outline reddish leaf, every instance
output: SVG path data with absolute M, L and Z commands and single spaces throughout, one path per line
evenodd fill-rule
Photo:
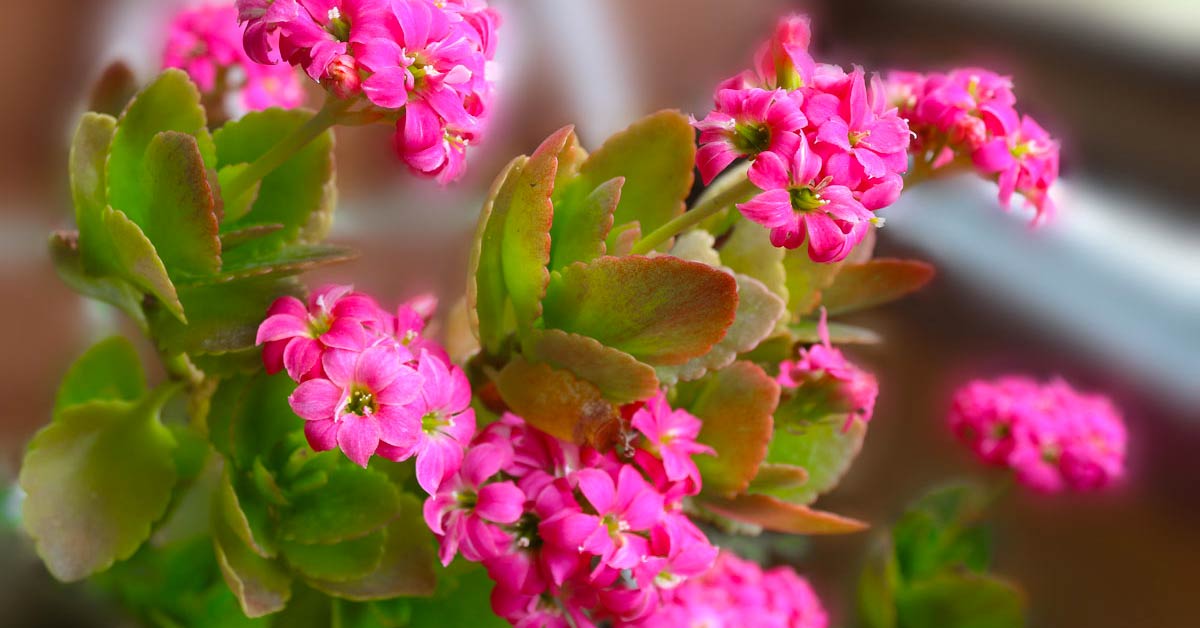
M 547 364 L 533 364 L 516 355 L 497 376 L 496 383 L 501 396 L 510 409 L 536 427 L 560 439 L 593 446 L 603 450 L 610 448 L 617 440 L 621 425 L 619 412 L 613 404 L 605 399 L 597 387 L 565 370 L 556 369 Z
M 850 518 L 789 503 L 767 495 L 745 494 L 730 498 L 704 497 L 703 506 L 719 515 L 745 523 L 753 524 L 772 531 L 795 534 L 842 534 L 862 531 L 869 527 L 866 523 Z
M 821 303 L 831 315 L 861 310 L 898 299 L 921 288 L 933 278 L 935 271 L 932 265 L 922 261 L 881 258 L 858 264 L 851 264 L 843 267 L 832 284 L 821 292 Z
M 588 337 L 552 329 L 548 330 L 535 330 L 529 337 L 524 350 L 527 357 L 571 372 L 596 386 L 608 400 L 620 404 L 647 399 L 656 393 L 659 383 L 653 368 L 638 361 L 628 354 L 602 344 L 598 341 Z

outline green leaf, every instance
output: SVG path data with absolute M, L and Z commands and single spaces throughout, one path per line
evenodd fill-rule
M 952 484 L 929 493 L 909 506 L 902 518 L 893 528 L 893 541 L 900 570 L 906 581 L 929 577 L 942 572 L 968 570 L 984 572 L 990 563 L 990 543 L 986 528 L 979 522 L 989 497 L 980 486 L 972 484 Z
M 149 204 L 147 213 L 139 224 L 153 243 L 172 278 L 191 275 L 207 275 L 217 272 L 221 265 L 220 241 L 217 236 L 218 220 L 203 160 L 195 138 L 183 133 L 167 131 L 155 135 L 146 150 L 144 162 L 143 183 Z
M 264 252 L 250 247 L 238 248 L 226 254 L 224 266 L 219 274 L 194 280 L 177 282 L 179 287 L 226 282 L 257 277 L 282 277 L 295 275 L 326 266 L 354 260 L 357 255 L 353 250 L 339 246 L 323 245 L 295 244 L 286 246 L 272 252 Z
M 31 442 L 21 469 L 19 483 L 27 495 L 23 505 L 24 524 L 49 570 L 57 578 L 66 582 L 82 579 L 132 555 L 149 536 L 151 525 L 163 515 L 170 501 L 176 475 L 172 454 L 175 444 L 173 436 L 157 419 L 164 395 L 161 391 L 137 403 L 107 400 L 89 402 L 65 408 L 52 423 L 38 432 Z
M 996 577 L 967 573 L 957 574 L 943 574 L 930 579 L 908 584 L 899 591 L 896 602 L 899 628 L 923 628 L 931 626 L 942 628 L 1019 628 L 1025 625 L 1024 595 L 1012 584 Z
M 143 292 L 127 280 L 113 276 L 94 276 L 85 272 L 78 244 L 78 235 L 73 232 L 53 232 L 49 240 L 50 254 L 57 273 L 61 280 L 72 289 L 84 296 L 110 304 L 128 315 L 142 331 L 146 331 L 148 325 L 142 307 Z
M 110 116 L 88 112 L 82 117 L 74 135 L 70 152 L 70 181 L 76 225 L 79 231 L 79 248 L 83 266 L 89 273 L 98 275 L 111 270 L 113 250 L 111 239 L 103 222 L 103 212 L 107 204 L 105 173 L 108 152 L 116 127 L 116 119 Z
M 169 68 L 130 102 L 118 121 L 109 152 L 107 171 L 108 205 L 124 212 L 137 225 L 145 225 L 152 208 L 147 190 L 142 183 L 145 156 L 155 136 L 164 131 L 174 131 L 195 137 L 205 165 L 213 166 L 211 139 L 207 131 L 205 110 L 200 104 L 200 93 L 184 72 Z
M 179 287 L 179 297 L 188 315 L 188 324 L 182 324 L 159 309 L 149 310 L 148 316 L 152 330 L 160 349 L 169 353 L 224 353 L 252 348 L 258 328 L 273 301 L 283 295 L 303 296 L 303 287 L 293 278 L 262 277 L 213 284 Z
M 715 237 L 706 231 L 700 230 L 693 230 L 677 237 L 670 251 L 670 255 L 682 259 L 699 262 L 715 268 L 722 267 L 721 258 L 715 248 Z
M 400 514 L 386 527 L 386 538 L 381 559 L 376 569 L 362 577 L 340 582 L 309 580 L 312 586 L 331 595 L 357 601 L 390 599 L 399 596 L 427 596 L 433 594 L 437 586 L 437 577 L 435 569 L 436 555 L 433 536 L 424 521 L 421 510 L 421 501 L 411 495 L 403 494 L 400 500 Z M 457 600 L 457 605 L 465 604 L 465 600 Z M 443 625 L 454 625 L 446 621 Z
M 521 156 L 511 161 L 494 181 L 481 211 L 470 257 L 467 293 L 468 314 L 472 329 L 486 351 L 493 354 L 497 354 L 505 337 L 515 328 L 503 272 L 501 243 L 503 238 L 504 224 L 517 184 L 528 158 Z
M 901 584 L 899 572 L 890 543 L 883 543 L 873 549 L 860 575 L 857 594 L 859 614 L 866 628 L 897 628 L 896 593 Z
M 653 397 L 660 385 L 653 368 L 638 361 L 627 353 L 604 345 L 592 338 L 552 329 L 548 330 L 533 330 L 529 333 L 523 352 L 531 360 L 547 363 L 557 368 L 566 370 L 596 386 L 606 399 L 619 405 Z
M 336 193 L 332 132 L 326 131 L 263 178 L 250 210 L 240 217 L 234 212 L 221 223 L 222 232 L 235 231 L 254 224 L 270 223 L 284 225 L 279 231 L 263 236 L 258 244 L 265 249 L 296 241 L 315 243 L 323 239 L 331 223 Z M 214 133 L 219 170 L 240 164 L 253 162 L 310 119 L 313 112 L 301 109 L 270 109 L 251 113 L 225 125 Z M 243 199 L 226 199 L 226 203 L 236 210 Z
M 262 237 L 281 230 L 283 225 L 276 223 L 250 225 L 234 230 L 223 233 L 219 236 L 221 242 L 224 262 L 228 264 L 230 253 L 241 245 L 255 242 Z
M 683 213 L 685 200 L 692 187 L 695 155 L 694 132 L 686 117 L 678 111 L 664 110 L 646 117 L 611 137 L 580 166 L 579 175 L 571 184 L 573 194 L 586 195 L 603 183 L 617 177 L 624 177 L 620 201 L 614 213 L 613 224 L 618 226 L 637 221 L 643 233 L 649 233 Z M 608 250 L 614 250 L 616 231 L 608 235 Z
M 236 198 L 223 198 L 223 222 L 234 222 L 239 220 L 249 212 L 257 199 L 261 184 L 261 180 L 256 182 L 244 191 Z M 218 184 L 221 190 L 227 189 L 230 183 L 244 172 L 251 165 L 247 163 L 224 165 L 218 172 Z
M 266 500 L 254 488 L 250 479 L 227 463 L 222 475 L 216 496 L 217 507 L 230 531 L 253 552 L 263 558 L 274 558 L 277 554 L 278 549 L 275 542 L 270 510 Z
M 401 510 L 400 494 L 383 473 L 344 466 L 329 472 L 327 484 L 318 490 L 295 496 L 291 507 L 283 512 L 280 527 L 280 538 L 286 541 L 311 544 L 329 544 L 364 536 L 387 525 Z
M 54 406 L 53 415 L 58 416 L 67 408 L 92 401 L 117 401 L 136 402 L 146 393 L 146 387 L 141 362 L 132 344 L 123 336 L 113 336 L 97 343 L 73 363 L 60 384 Z
M 208 417 L 210 437 L 216 448 L 229 458 L 241 469 L 250 469 L 258 457 L 265 456 L 287 437 L 301 427 L 303 422 L 292 410 L 286 398 L 295 390 L 296 384 L 283 372 L 271 376 L 260 371 L 251 376 L 236 376 L 221 381 L 212 399 Z
M 787 464 L 764 462 L 759 465 L 757 473 L 752 480 L 748 488 L 748 492 L 753 493 L 769 494 L 780 491 L 789 490 L 802 486 L 808 479 L 808 472 L 802 467 Z
M 606 450 L 616 443 L 621 427 L 620 415 L 616 407 L 604 397 L 597 387 L 565 370 L 557 369 L 545 363 L 531 363 L 515 355 L 496 377 L 495 383 L 504 402 L 511 410 L 539 429 L 563 440 L 592 445 L 601 450 Z
M 107 207 L 102 214 L 103 222 L 115 247 L 115 260 L 120 274 L 142 290 L 155 296 L 162 305 L 178 323 L 183 324 L 186 320 L 182 303 L 163 263 L 158 254 L 154 245 L 146 236 L 140 227 L 119 210 Z
M 861 449 L 866 432 L 866 423 L 859 419 L 854 419 L 848 431 L 842 431 L 846 420 L 844 415 L 811 417 L 805 414 L 803 401 L 792 399 L 781 403 L 775 414 L 775 433 L 769 446 L 766 460 L 773 463 L 789 464 L 804 468 L 809 480 L 800 486 L 760 491 L 794 503 L 810 504 L 820 495 L 834 488 L 842 478 Z
M 751 277 L 759 281 L 786 304 L 789 299 L 787 283 L 787 274 L 784 261 L 787 249 L 776 247 L 770 243 L 769 231 L 764 227 L 745 219 L 739 221 L 720 249 L 721 263 L 736 272 Z
M 384 548 L 387 537 L 386 528 L 381 528 L 364 536 L 332 544 L 304 544 L 285 541 L 280 547 L 284 557 L 292 567 L 308 578 L 333 582 L 343 582 L 360 578 L 376 570 L 384 556 Z
M 863 263 L 846 265 L 839 273 L 833 283 L 822 291 L 820 302 L 831 316 L 864 309 L 896 300 L 921 288 L 933 278 L 935 268 L 927 263 L 918 261 L 880 258 Z
M 830 340 L 832 344 L 877 344 L 882 342 L 882 337 L 873 330 L 865 328 L 831 321 L 827 323 Z M 822 341 L 818 330 L 819 322 L 815 320 L 803 320 L 788 326 L 793 341 L 814 344 Z
M 702 474 L 705 494 L 732 496 L 745 490 L 765 456 L 772 429 L 772 415 L 778 402 L 780 386 L 758 366 L 747 362 L 737 362 L 694 383 L 680 385 L 675 406 L 686 409 L 704 422 L 697 441 L 716 450 L 716 456 L 696 456 L 696 462 Z
M 551 231 L 552 246 L 551 250 L 550 269 L 557 270 L 576 262 L 589 262 L 607 253 L 605 242 L 613 226 L 613 214 L 619 203 L 624 177 L 616 177 L 600 184 L 577 203 L 554 202 L 554 219 Z
M 745 494 L 731 498 L 704 497 L 701 502 L 704 507 L 721 516 L 776 532 L 792 534 L 843 534 L 863 531 L 867 526 L 863 522 L 800 505 L 789 503 L 767 495 Z
M 491 609 L 490 598 L 494 585 L 484 568 L 460 561 L 450 566 L 450 572 L 458 571 L 440 579 L 436 592 L 432 597 L 425 599 L 412 599 L 402 601 L 409 609 L 409 621 L 403 625 L 410 628 L 424 628 L 430 626 L 446 626 L 478 628 L 508 628 L 510 624 L 497 616 Z
M 260 617 L 283 610 L 291 596 L 292 578 L 285 566 L 279 561 L 264 558 L 256 554 L 233 533 L 223 517 L 213 516 L 213 545 L 221 571 L 229 587 L 238 599 L 245 615 L 249 617 Z
M 786 251 L 783 262 L 787 279 L 786 284 L 789 297 L 788 309 L 796 316 L 803 316 L 813 311 L 820 302 L 822 290 L 832 284 L 845 262 L 821 263 L 814 262 L 809 258 L 806 247 Z
M 543 304 L 545 326 L 594 338 L 606 345 L 623 351 L 648 364 L 655 365 L 679 364 L 706 353 L 723 337 L 735 318 L 737 283 L 731 275 L 702 264 L 665 256 L 651 258 L 635 257 L 602 257 L 587 264 L 573 264 L 552 278 Z

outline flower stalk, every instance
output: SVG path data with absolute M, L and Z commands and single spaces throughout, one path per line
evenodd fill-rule
M 687 230 L 720 211 L 737 203 L 746 201 L 760 191 L 744 174 L 739 174 L 743 178 L 731 184 L 720 192 L 706 198 L 702 198 L 693 208 L 663 225 L 638 241 L 632 248 L 632 253 L 636 255 L 645 255 L 671 238 Z

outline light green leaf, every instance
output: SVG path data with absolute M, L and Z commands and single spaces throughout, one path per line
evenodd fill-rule
M 207 277 L 177 282 L 180 288 L 204 284 L 220 283 L 256 277 L 282 277 L 295 275 L 326 266 L 346 262 L 354 259 L 358 256 L 353 250 L 343 247 L 328 245 L 293 244 L 271 252 L 266 252 L 250 247 L 238 248 L 226 254 L 225 263 L 220 273 Z
M 845 344 L 877 344 L 882 342 L 882 337 L 873 330 L 861 327 L 830 321 L 827 326 L 831 343 L 836 345 Z M 793 342 L 814 344 L 822 341 L 818 328 L 819 322 L 815 320 L 803 320 L 788 326 Z
M 115 246 L 117 267 L 121 275 L 143 290 L 155 296 L 161 304 L 179 324 L 183 324 L 186 320 L 182 303 L 164 265 L 153 244 L 146 236 L 140 227 L 122 212 L 109 207 L 103 211 L 103 222 Z
M 797 504 L 810 504 L 820 495 L 835 487 L 849 468 L 861 449 L 866 432 L 866 423 L 854 418 L 848 431 L 842 431 L 846 421 L 845 415 L 832 415 L 809 416 L 806 410 L 809 406 L 802 401 L 794 398 L 781 403 L 775 414 L 775 432 L 768 449 L 766 460 L 775 463 L 794 465 L 806 469 L 808 481 L 799 486 L 760 491 Z
M 173 280 L 182 276 L 211 275 L 221 268 L 220 242 L 217 236 L 218 221 L 204 163 L 195 138 L 188 134 L 168 131 L 155 135 L 146 148 L 142 180 L 148 205 L 139 223 L 158 253 Z
M 231 252 L 241 245 L 254 242 L 262 237 L 281 230 L 283 225 L 276 223 L 250 225 L 234 230 L 223 233 L 219 236 L 222 245 L 223 261 L 227 263 Z
M 899 591 L 896 601 L 899 628 L 925 628 L 931 626 L 942 628 L 1022 628 L 1025 624 L 1024 596 L 1013 584 L 995 577 L 977 574 L 963 573 L 940 575 L 930 579 L 908 584 Z
M 343 466 L 328 473 L 328 483 L 320 489 L 295 496 L 289 509 L 283 511 L 280 527 L 280 538 L 286 541 L 311 544 L 329 544 L 364 536 L 386 525 L 397 516 L 401 508 L 400 494 L 385 475 L 374 471 Z
M 529 359 L 547 363 L 554 367 L 567 370 L 596 386 L 607 400 L 617 404 L 624 404 L 649 398 L 657 392 L 659 382 L 652 367 L 638 361 L 628 354 L 604 345 L 592 338 L 552 329 L 548 330 L 530 330 L 523 352 Z
M 470 258 L 467 292 L 468 314 L 472 329 L 486 351 L 493 354 L 498 353 L 502 342 L 515 328 L 502 267 L 502 242 L 506 217 L 519 179 L 528 158 L 520 156 L 511 161 L 493 183 L 480 215 Z
M 786 249 L 773 246 L 769 238 L 769 231 L 764 227 L 748 220 L 740 220 L 721 247 L 720 252 L 721 263 L 735 272 L 749 276 L 759 281 L 787 304 L 789 298 L 787 283 L 787 276 L 784 260 Z
M 115 401 L 136 402 L 146 393 L 146 387 L 141 362 L 132 344 L 123 336 L 113 336 L 97 343 L 73 363 L 60 384 L 56 397 L 53 414 L 58 417 L 64 409 L 92 401 Z
M 702 263 L 715 268 L 721 268 L 721 258 L 715 249 L 715 237 L 706 231 L 700 230 L 693 230 L 677 237 L 670 251 L 671 255 L 678 258 Z
M 222 222 L 236 222 L 245 216 L 251 209 L 258 196 L 261 185 L 261 181 L 257 181 L 236 198 L 222 198 L 223 204 L 223 213 Z M 249 167 L 248 163 L 224 165 L 218 172 L 218 185 L 221 190 L 226 189 L 231 182 L 239 176 Z
M 866 628 L 897 628 L 896 593 L 901 584 L 899 572 L 890 543 L 883 543 L 873 549 L 860 575 L 857 594 L 859 614 Z
M 552 278 L 543 304 L 545 326 L 594 338 L 606 345 L 628 353 L 640 361 L 653 365 L 679 364 L 706 353 L 725 336 L 726 330 L 733 323 L 737 300 L 735 279 L 728 274 L 700 263 L 664 256 L 652 258 L 633 256 L 629 257 L 602 257 L 587 264 L 573 264 Z
M 932 279 L 935 271 L 932 265 L 921 261 L 879 258 L 858 264 L 851 264 L 844 267 L 831 285 L 822 291 L 820 301 L 830 315 L 840 314 L 868 308 L 895 300 L 920 289 Z
M 308 578 L 336 583 L 362 578 L 378 568 L 384 555 L 384 549 L 387 538 L 386 528 L 381 528 L 364 536 L 332 544 L 304 544 L 284 541 L 281 546 L 282 555 L 292 567 Z
M 70 152 L 70 180 L 76 226 L 79 231 L 79 248 L 83 268 L 92 274 L 99 275 L 112 270 L 113 245 L 103 222 L 103 212 L 107 204 L 105 173 L 108 152 L 116 127 L 116 121 L 114 117 L 88 112 L 82 117 L 74 135 Z
M 613 214 L 619 202 L 624 177 L 617 177 L 602 183 L 576 203 L 556 202 L 554 206 L 554 219 L 551 232 L 552 243 L 550 269 L 557 270 L 576 262 L 588 262 L 606 254 L 605 242 L 613 225 Z
M 51 573 L 62 581 L 75 581 L 106 569 L 115 561 L 130 557 L 150 534 L 151 525 L 163 515 L 170 501 L 176 475 L 172 453 L 175 444 L 173 436 L 158 420 L 158 411 L 164 396 L 161 392 L 136 403 L 121 401 L 94 401 L 65 408 L 57 418 L 34 437 L 22 465 L 19 482 L 27 496 L 23 504 L 24 525 Z
M 228 463 L 223 471 L 216 497 L 217 509 L 224 518 L 225 524 L 234 535 L 253 552 L 263 558 L 274 558 L 277 554 L 272 521 L 269 506 L 263 496 L 257 493 L 248 477 Z

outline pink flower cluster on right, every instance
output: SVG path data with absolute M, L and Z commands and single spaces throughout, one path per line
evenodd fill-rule
M 902 175 L 908 168 L 909 131 L 906 122 L 887 102 L 882 81 L 857 67 L 848 73 L 839 66 L 815 63 L 807 50 L 811 35 L 807 17 L 789 16 L 780 21 L 772 38 L 757 52 L 754 68 L 721 83 L 715 95 L 715 109 L 702 120 L 692 122 L 700 132 L 697 165 L 706 184 L 739 157 L 751 160 L 749 179 L 762 193 L 738 206 L 745 217 L 768 228 L 773 245 L 794 249 L 808 243 L 809 258 L 820 263 L 843 260 L 878 220 L 872 212 L 892 204 L 903 189 Z
M 944 73 L 891 72 L 887 79 L 888 103 L 897 108 L 915 134 L 914 153 L 936 170 L 954 162 L 959 158 L 969 161 L 980 174 L 998 182 L 1000 202 L 1007 207 L 1014 192 L 1020 193 L 1036 211 L 1036 221 L 1052 215 L 1054 207 L 1048 193 L 1059 174 L 1059 145 L 1031 116 L 1018 114 L 1011 78 L 980 68 L 960 68 Z
M 1012 468 L 1021 483 L 1043 492 L 1056 492 L 1066 489 L 1078 491 L 1094 490 L 1110 485 L 1124 474 L 1127 434 L 1121 414 L 1109 399 L 1101 395 L 1079 393 L 1063 380 L 1056 379 L 1044 384 L 1024 376 L 1008 376 L 989 381 L 977 380 L 968 383 L 956 392 L 948 418 L 949 426 L 956 436 L 986 463 Z
M 540 431 L 510 413 L 486 428 L 473 440 L 459 473 L 445 482 L 440 491 L 425 502 L 425 520 L 439 540 L 442 563 L 449 564 L 457 554 L 485 566 L 496 585 L 491 599 L 494 611 L 517 626 L 557 628 L 607 626 L 638 626 L 655 612 L 668 589 L 710 570 L 718 551 L 682 510 L 682 500 L 700 491 L 700 475 L 692 456 L 713 451 L 695 441 L 701 421 L 685 411 L 670 408 L 662 394 L 641 405 L 629 407 L 634 437 L 629 446 L 605 453 L 559 440 Z
M 706 573 L 664 593 L 660 610 L 639 624 L 639 628 L 670 628 L 699 626 L 773 628 L 827 628 L 828 617 L 819 599 L 806 580 L 787 567 L 779 567 L 765 571 L 755 563 L 741 559 L 729 552 L 722 551 L 712 569 Z

